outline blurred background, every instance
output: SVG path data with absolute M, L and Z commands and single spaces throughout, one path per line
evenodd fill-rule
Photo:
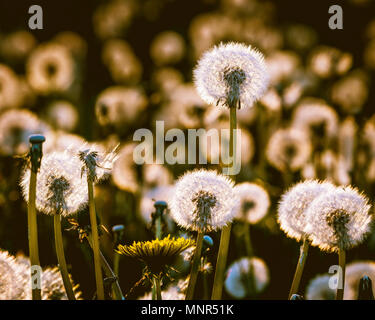
M 271 75 L 270 90 L 255 108 L 238 111 L 239 124 L 242 130 L 242 169 L 236 181 L 251 181 L 262 185 L 270 195 L 271 205 L 266 216 L 250 228 L 255 255 L 263 259 L 268 266 L 270 282 L 258 299 L 283 299 L 287 297 L 299 252 L 299 245 L 280 230 L 275 217 L 278 200 L 285 189 L 295 182 L 308 178 L 327 178 L 338 184 L 351 184 L 360 188 L 373 201 L 375 174 L 375 130 L 373 81 L 375 66 L 375 2 L 371 0 L 309 1 L 287 0 L 272 1 L 240 0 L 145 0 L 15 1 L 1 0 L 0 7 L 0 248 L 13 253 L 28 253 L 26 204 L 22 197 L 18 183 L 23 164 L 20 157 L 28 151 L 27 136 L 36 131 L 44 133 L 47 138 L 43 151 L 64 150 L 70 143 L 83 143 L 83 139 L 96 142 L 109 150 L 120 143 L 119 156 L 111 177 L 96 187 L 97 210 L 103 224 L 109 231 L 102 234 L 103 251 L 110 262 L 113 257 L 113 236 L 111 229 L 114 224 L 125 224 L 124 243 L 154 238 L 150 225 L 153 200 L 168 200 L 175 178 L 194 166 L 180 165 L 154 165 L 135 166 L 132 160 L 132 135 L 137 128 L 154 128 L 156 120 L 164 120 L 166 128 L 198 128 L 227 127 L 228 113 L 216 107 L 208 106 L 199 98 L 192 83 L 192 71 L 200 55 L 206 50 L 223 41 L 239 41 L 256 47 L 264 53 Z M 77 230 L 64 232 L 66 257 L 74 280 L 80 284 L 85 299 L 92 299 L 95 289 L 92 259 L 86 244 L 79 241 Z M 56 264 L 51 216 L 39 215 L 40 258 L 43 266 Z M 337 257 L 312 247 L 301 284 L 302 291 L 315 274 L 327 272 L 330 265 L 337 264 Z M 141 263 L 123 256 L 120 267 L 120 282 L 124 293 L 128 292 L 142 275 Z M 348 261 L 373 259 L 375 255 L 375 236 L 370 235 L 364 244 L 348 252 Z M 344 30 L 331 30 L 328 26 L 328 7 L 334 4 L 342 5 L 344 15 Z M 43 8 L 43 30 L 29 30 L 28 25 L 28 9 L 35 3 Z M 243 256 L 244 252 L 235 222 L 229 252 L 229 264 Z M 308 127 L 309 133 L 303 142 L 281 132 Z M 214 265 L 220 233 L 212 233 L 215 244 L 208 257 Z M 130 300 L 142 296 L 150 288 L 139 286 L 129 296 Z M 178 228 L 167 218 L 164 233 L 178 234 Z M 283 149 L 269 148 L 273 138 L 278 138 Z M 180 278 L 189 271 L 181 267 Z M 232 298 L 225 291 L 224 298 Z M 81 212 L 83 221 L 87 212 Z M 66 220 L 65 229 L 71 227 Z

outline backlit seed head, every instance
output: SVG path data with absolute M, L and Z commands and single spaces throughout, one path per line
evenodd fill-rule
M 197 66 L 194 71 L 194 81 L 199 94 L 208 104 L 221 104 L 230 107 L 235 107 L 239 106 L 246 107 L 251 107 L 255 101 L 259 99 L 264 93 L 268 85 L 268 75 L 265 62 L 262 54 L 250 46 L 238 43 L 230 43 L 226 44 L 221 44 L 206 52 L 199 61 Z
M 269 274 L 268 267 L 262 259 L 255 257 L 251 258 L 245 257 L 236 261 L 229 267 L 224 285 L 227 292 L 233 297 L 238 299 L 242 299 L 250 295 L 253 295 L 262 292 L 269 283 Z M 253 281 L 253 288 L 250 287 L 250 281 Z M 253 280 L 251 279 L 251 275 L 253 276 Z
M 322 275 L 319 275 L 313 278 L 309 283 L 306 290 L 306 299 L 309 300 L 335 300 L 336 290 L 329 287 L 329 283 L 331 279 L 332 275 L 326 274 Z
M 280 171 L 296 171 L 301 169 L 306 164 L 309 159 L 312 149 L 311 143 L 309 138 L 305 131 L 292 128 L 287 129 L 279 129 L 275 131 L 268 142 L 266 150 L 266 156 L 269 163 Z
M 170 202 L 171 216 L 180 226 L 192 230 L 209 231 L 219 229 L 231 222 L 236 213 L 239 202 L 233 188 L 233 182 L 228 177 L 218 174 L 214 171 L 196 170 L 197 171 L 188 172 L 177 181 L 173 198 Z
M 280 227 L 289 237 L 294 238 L 298 241 L 305 235 L 306 219 L 306 211 L 313 200 L 322 194 L 325 194 L 334 190 L 334 185 L 328 182 L 322 182 L 315 180 L 306 180 L 308 181 L 301 182 L 295 185 L 282 195 L 278 209 L 278 220 Z
M 88 192 L 86 180 L 81 179 L 81 164 L 79 158 L 68 152 L 56 152 L 45 155 L 43 158 L 37 180 L 36 207 L 39 211 L 48 214 L 61 214 L 65 217 L 75 213 L 86 206 L 88 200 L 87 196 Z M 20 182 L 25 200 L 29 201 L 29 192 L 30 170 L 26 168 L 25 169 Z
M 244 182 L 236 185 L 234 189 L 238 196 L 240 200 L 240 205 L 239 210 L 236 216 L 236 219 L 244 221 L 248 223 L 255 224 L 261 220 L 267 213 L 270 205 L 270 201 L 269 196 L 267 192 L 264 188 L 257 184 L 253 183 Z
M 360 280 L 362 277 L 367 276 L 372 280 L 372 288 L 374 293 L 375 287 L 374 283 L 375 279 L 375 261 L 357 261 L 352 263 L 351 263 L 346 266 L 346 271 L 344 297 L 345 300 L 357 300 Z
M 308 235 L 313 245 L 317 246 L 324 251 L 330 251 L 347 250 L 357 245 L 363 241 L 370 228 L 373 217 L 369 214 L 370 206 L 367 198 L 356 189 L 349 187 L 339 187 L 324 193 L 312 201 L 306 212 L 306 226 L 304 230 Z

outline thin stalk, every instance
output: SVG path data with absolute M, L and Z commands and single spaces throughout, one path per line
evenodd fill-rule
M 91 224 L 92 234 L 92 245 L 94 256 L 95 273 L 97 294 L 98 300 L 104 300 L 104 287 L 103 283 L 102 272 L 100 262 L 100 250 L 98 230 L 97 223 L 95 208 L 93 192 L 93 183 L 91 179 L 88 174 L 87 179 L 88 184 L 89 204 L 90 220 Z
M 29 250 L 30 260 L 31 266 L 40 266 L 39 258 L 38 241 L 38 237 L 37 222 L 35 202 L 36 196 L 36 187 L 37 173 L 32 170 L 31 171 L 29 189 L 28 217 L 28 230 L 29 246 Z M 41 300 L 41 288 L 32 284 L 32 300 Z M 35 276 L 31 270 L 31 280 Z M 38 281 L 39 285 L 42 282 Z
M 54 217 L 54 225 L 55 243 L 56 253 L 59 267 L 65 289 L 66 292 L 69 300 L 76 300 L 75 297 L 73 289 L 70 280 L 66 263 L 63 245 L 63 241 L 61 227 L 61 217 L 59 214 L 55 214 Z
M 113 290 L 116 300 L 124 300 L 124 297 L 122 293 L 121 288 L 118 281 L 117 274 L 111 268 L 101 251 L 100 252 L 100 257 L 101 265 L 106 277 L 108 277 L 116 279 L 114 283 L 113 284 Z M 92 236 L 85 237 L 86 238 L 92 250 L 93 247 Z
M 244 222 L 243 224 L 243 228 L 246 251 L 247 256 L 250 258 L 253 256 L 253 249 L 250 234 L 250 226 L 248 223 Z
M 201 231 L 199 231 L 197 237 L 196 243 L 196 247 L 192 263 L 189 282 L 186 295 L 185 300 L 192 300 L 193 298 L 198 275 L 200 263 L 201 263 L 201 257 L 203 242 L 204 233 Z
M 339 287 L 337 288 L 336 295 L 336 300 L 343 300 L 344 294 L 345 281 L 346 265 L 346 254 L 345 250 L 341 249 L 339 249 L 339 254 L 338 252 L 339 258 L 339 264 L 341 272 L 341 278 L 339 278 L 339 284 L 338 282 Z
M 152 300 L 162 300 L 161 292 L 160 279 L 159 277 L 153 277 L 152 288 Z
M 203 300 L 209 300 L 209 296 L 208 281 L 208 276 L 207 272 L 203 272 Z M 207 258 L 205 257 L 203 261 L 203 267 L 207 262 Z
M 221 299 L 227 258 L 230 238 L 231 228 L 231 223 L 222 228 L 219 249 L 215 272 L 213 288 L 212 295 L 212 300 L 219 300 Z M 230 134 L 229 153 L 233 161 L 231 169 L 235 167 L 237 162 L 236 157 L 236 133 L 235 129 L 237 129 L 236 105 L 230 108 Z M 229 173 L 235 173 L 233 170 Z
M 156 239 L 161 239 L 162 237 L 162 216 L 159 214 L 155 221 L 155 233 Z
M 309 245 L 309 241 L 305 238 L 304 237 L 303 243 L 300 247 L 300 254 L 298 262 L 296 269 L 291 287 L 288 298 L 289 299 L 291 298 L 293 294 L 297 294 L 298 292 L 300 282 L 304 268 L 308 253 Z

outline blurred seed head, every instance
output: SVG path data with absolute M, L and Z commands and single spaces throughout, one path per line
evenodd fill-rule
M 7 66 L 3 64 L 0 64 L 0 110 L 8 108 L 15 108 L 20 107 L 23 101 L 22 97 L 20 94 L 21 85 L 19 80 L 16 74 Z
M 317 246 L 324 251 L 336 252 L 340 249 L 347 250 L 361 243 L 371 228 L 372 217 L 369 213 L 370 207 L 368 199 L 356 189 L 348 186 L 346 187 L 338 187 L 323 194 L 313 200 L 306 211 L 306 226 L 304 230 L 309 236 L 312 245 Z
M 269 163 L 274 167 L 280 171 L 298 171 L 304 166 L 309 159 L 312 151 L 312 148 L 310 139 L 304 130 L 300 130 L 296 128 L 289 128 L 285 129 L 278 129 L 273 133 L 268 142 L 266 149 L 266 156 Z
M 262 259 L 255 257 L 251 258 L 245 257 L 234 262 L 229 266 L 224 284 L 226 291 L 233 297 L 237 299 L 242 299 L 250 294 L 255 295 L 253 294 L 261 293 L 266 287 L 270 281 L 268 268 L 266 264 Z M 254 287 L 256 292 L 250 292 L 251 289 L 248 284 L 250 275 L 252 274 L 254 278 Z M 250 268 L 252 269 L 250 274 Z
M 133 123 L 137 118 L 145 109 L 147 106 L 148 102 L 143 90 L 137 87 L 127 87 L 113 86 L 115 87 L 110 87 L 101 92 L 96 101 L 95 108 L 95 114 L 100 125 L 105 126 L 113 126 L 120 134 L 124 129 L 124 125 Z
M 37 118 L 35 114 L 27 110 L 21 109 L 16 110 L 10 110 L 6 111 L 0 115 L 0 153 L 7 156 L 22 155 L 27 153 L 29 149 L 29 136 L 32 134 L 45 134 L 49 131 L 49 127 L 47 125 Z
M 227 177 L 216 173 L 215 171 L 195 170 L 184 174 L 175 184 L 175 190 L 170 205 L 171 215 L 175 222 L 186 229 L 198 231 L 208 231 L 220 229 L 232 221 L 237 211 L 238 204 L 238 200 L 233 188 L 233 181 Z
M 171 64 L 175 64 L 179 62 L 183 59 L 186 50 L 185 45 L 184 39 L 179 33 L 172 31 L 165 31 L 158 34 L 153 40 L 151 44 L 150 51 L 150 55 L 154 63 L 158 66 L 166 65 Z
M 25 60 L 36 45 L 37 41 L 31 32 L 25 30 L 16 31 L 8 34 L 1 40 L 0 47 L 0 54 L 4 59 L 10 63 L 19 63 Z
M 363 71 L 359 70 L 355 70 L 346 76 L 337 81 L 332 87 L 331 96 L 332 101 L 339 106 L 344 112 L 349 114 L 353 114 L 357 113 L 361 111 L 363 106 L 367 100 L 369 93 L 368 83 L 368 79 L 366 75 Z
M 344 294 L 344 300 L 357 300 L 358 296 L 358 292 L 360 280 L 365 276 L 368 276 L 372 281 L 372 289 L 374 293 L 375 287 L 374 283 L 375 275 L 375 261 L 354 261 L 356 262 L 349 263 L 346 267 L 345 287 Z
M 297 107 L 293 113 L 292 118 L 292 126 L 301 130 L 307 131 L 311 137 L 317 134 L 314 130 L 320 129 L 323 125 L 323 133 L 327 138 L 331 138 L 337 135 L 338 129 L 338 116 L 335 110 L 324 102 L 324 100 L 313 98 L 305 98 Z
M 26 74 L 27 80 L 32 89 L 43 95 L 54 93 L 64 93 L 70 89 L 75 77 L 75 63 L 71 54 L 67 48 L 59 44 L 53 42 L 39 45 L 32 53 L 29 58 L 26 65 Z
M 87 45 L 86 40 L 76 33 L 71 31 L 66 31 L 58 33 L 53 39 L 53 42 L 57 43 L 67 48 L 75 58 L 80 59 L 82 59 L 86 57 L 87 49 Z
M 60 131 L 48 131 L 46 134 L 46 141 L 43 145 L 43 153 L 47 154 L 53 152 L 63 152 L 66 150 L 70 151 L 72 154 L 76 154 L 82 146 L 87 143 L 81 136 Z
M 87 205 L 88 199 L 88 195 L 87 182 L 81 178 L 81 170 L 82 164 L 75 155 L 68 152 L 56 152 L 44 155 L 38 175 L 37 183 L 36 206 L 37 210 L 43 213 L 51 215 L 58 214 L 65 216 L 72 215 Z M 29 201 L 30 170 L 25 167 L 20 183 L 25 200 Z
M 280 83 L 290 78 L 293 73 L 294 73 L 301 63 L 299 56 L 295 53 L 291 51 L 276 51 L 268 55 L 266 59 L 267 67 L 270 77 L 270 81 L 271 85 L 275 85 Z
M 235 218 L 251 224 L 256 224 L 267 214 L 270 204 L 270 199 L 267 191 L 261 186 L 257 184 L 253 183 L 244 182 L 236 185 L 234 189 L 240 200 L 240 207 L 238 212 Z
M 148 187 L 146 188 L 151 188 L 160 186 L 164 186 L 172 184 L 173 180 L 173 176 L 171 172 L 164 166 L 159 164 L 145 164 L 142 168 L 142 173 L 144 186 Z
M 56 129 L 66 131 L 73 131 L 77 126 L 79 119 L 79 115 L 77 110 L 75 106 L 70 102 L 66 100 L 58 100 L 49 104 L 47 108 L 46 115 L 48 122 Z
M 311 48 L 316 42 L 318 37 L 316 31 L 308 25 L 298 24 L 293 24 L 288 26 L 286 30 L 286 40 L 289 45 L 293 48 L 297 50 L 306 50 Z
M 240 102 L 241 107 L 251 107 L 255 101 L 262 97 L 268 85 L 268 74 L 264 60 L 263 55 L 258 51 L 249 46 L 238 43 L 230 43 L 226 44 L 221 44 L 206 52 L 199 61 L 194 71 L 194 81 L 199 94 L 208 104 L 221 104 L 230 107 L 236 107 L 235 103 Z
M 332 275 L 325 274 L 323 275 L 319 275 L 310 280 L 306 289 L 306 296 L 307 300 L 335 300 L 336 292 L 336 290 L 329 288 L 329 282 L 332 276 Z
M 305 228 L 307 223 L 306 214 L 308 208 L 313 200 L 322 194 L 326 194 L 334 190 L 334 185 L 325 181 L 321 182 L 317 180 L 308 180 L 306 181 L 297 183 L 285 192 L 281 197 L 278 208 L 277 217 L 280 227 L 289 237 L 294 238 L 299 241 L 306 235 Z
M 184 78 L 182 74 L 179 70 L 172 68 L 166 67 L 165 67 L 157 69 L 152 75 L 152 79 L 151 80 L 154 86 L 159 90 L 165 95 L 169 95 L 176 87 L 182 84 L 183 84 Z
M 111 39 L 106 41 L 103 47 L 102 54 L 102 58 L 103 62 L 108 68 L 112 78 L 116 83 L 121 84 L 129 84 L 133 85 L 138 84 L 140 80 L 142 75 L 143 69 L 142 65 L 139 59 L 138 59 L 130 45 L 125 41 L 118 39 Z

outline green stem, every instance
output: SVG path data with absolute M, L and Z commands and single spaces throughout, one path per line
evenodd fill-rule
M 195 288 L 197 280 L 201 258 L 201 257 L 203 242 L 204 233 L 201 231 L 199 231 L 197 237 L 196 243 L 196 247 L 192 263 L 189 282 L 186 295 L 185 300 L 192 300 L 193 298 Z
M 101 266 L 104 272 L 106 277 L 108 277 L 116 279 L 113 285 L 113 292 L 116 299 L 117 300 L 124 300 L 124 297 L 122 293 L 121 288 L 118 281 L 118 278 L 116 277 L 117 273 L 114 272 L 105 258 L 101 251 L 100 250 L 100 254 Z M 93 237 L 90 236 L 86 237 L 89 244 L 92 250 L 93 246 L 92 238 Z
M 341 273 L 341 277 L 339 277 L 338 285 L 339 285 L 336 292 L 336 300 L 343 300 L 344 294 L 345 281 L 346 265 L 346 254 L 345 250 L 339 249 L 339 254 L 338 252 L 339 258 L 339 264 Z
M 63 281 L 64 286 L 69 300 L 76 300 L 75 297 L 71 282 L 70 281 L 64 253 L 63 242 L 61 227 L 61 217 L 59 214 L 55 214 L 54 217 L 54 223 L 55 243 L 56 253 L 58 261 L 60 271 Z
M 250 230 L 250 226 L 248 223 L 244 222 L 243 225 L 244 231 L 244 237 L 246 249 L 247 256 L 250 258 L 253 256 L 253 249 L 251 241 Z
M 155 233 L 156 239 L 161 239 L 162 237 L 162 220 L 161 222 L 162 218 L 160 214 L 156 219 L 155 222 Z
M 230 238 L 231 228 L 231 223 L 222 228 L 219 249 L 215 272 L 213 288 L 212 295 L 212 300 L 220 300 L 222 295 L 222 291 L 228 252 Z M 233 161 L 232 166 L 232 170 L 236 165 L 236 155 L 237 151 L 236 144 L 237 144 L 236 139 L 237 119 L 236 114 L 236 105 L 230 107 L 230 135 L 229 152 Z M 234 171 L 230 171 L 230 173 L 235 173 Z
M 208 277 L 207 272 L 203 272 L 203 300 L 209 300 L 209 296 L 208 281 Z M 207 262 L 207 258 L 205 257 L 203 261 L 203 267 Z
M 38 237 L 37 222 L 35 202 L 36 198 L 36 187 L 37 173 L 31 170 L 30 177 L 29 192 L 28 215 L 28 230 L 29 246 L 29 250 L 30 260 L 31 266 L 40 266 L 39 258 L 38 241 Z M 32 283 L 32 300 L 41 300 L 41 288 Z M 31 272 L 31 281 L 36 276 Z M 42 283 L 38 280 L 38 284 Z
M 293 294 L 297 294 L 298 292 L 300 282 L 304 268 L 308 253 L 309 245 L 309 241 L 305 238 L 304 237 L 303 243 L 300 247 L 300 254 L 298 262 L 296 269 L 291 287 L 288 298 L 290 299 L 291 298 Z
M 104 300 L 104 287 L 103 283 L 102 272 L 100 262 L 100 250 L 98 230 L 94 200 L 93 183 L 90 177 L 88 175 L 87 180 L 88 184 L 89 204 L 90 219 L 92 232 L 92 245 L 94 256 L 95 273 L 97 294 L 98 300 Z
M 161 292 L 160 279 L 159 277 L 153 277 L 152 290 L 152 300 L 162 300 Z

